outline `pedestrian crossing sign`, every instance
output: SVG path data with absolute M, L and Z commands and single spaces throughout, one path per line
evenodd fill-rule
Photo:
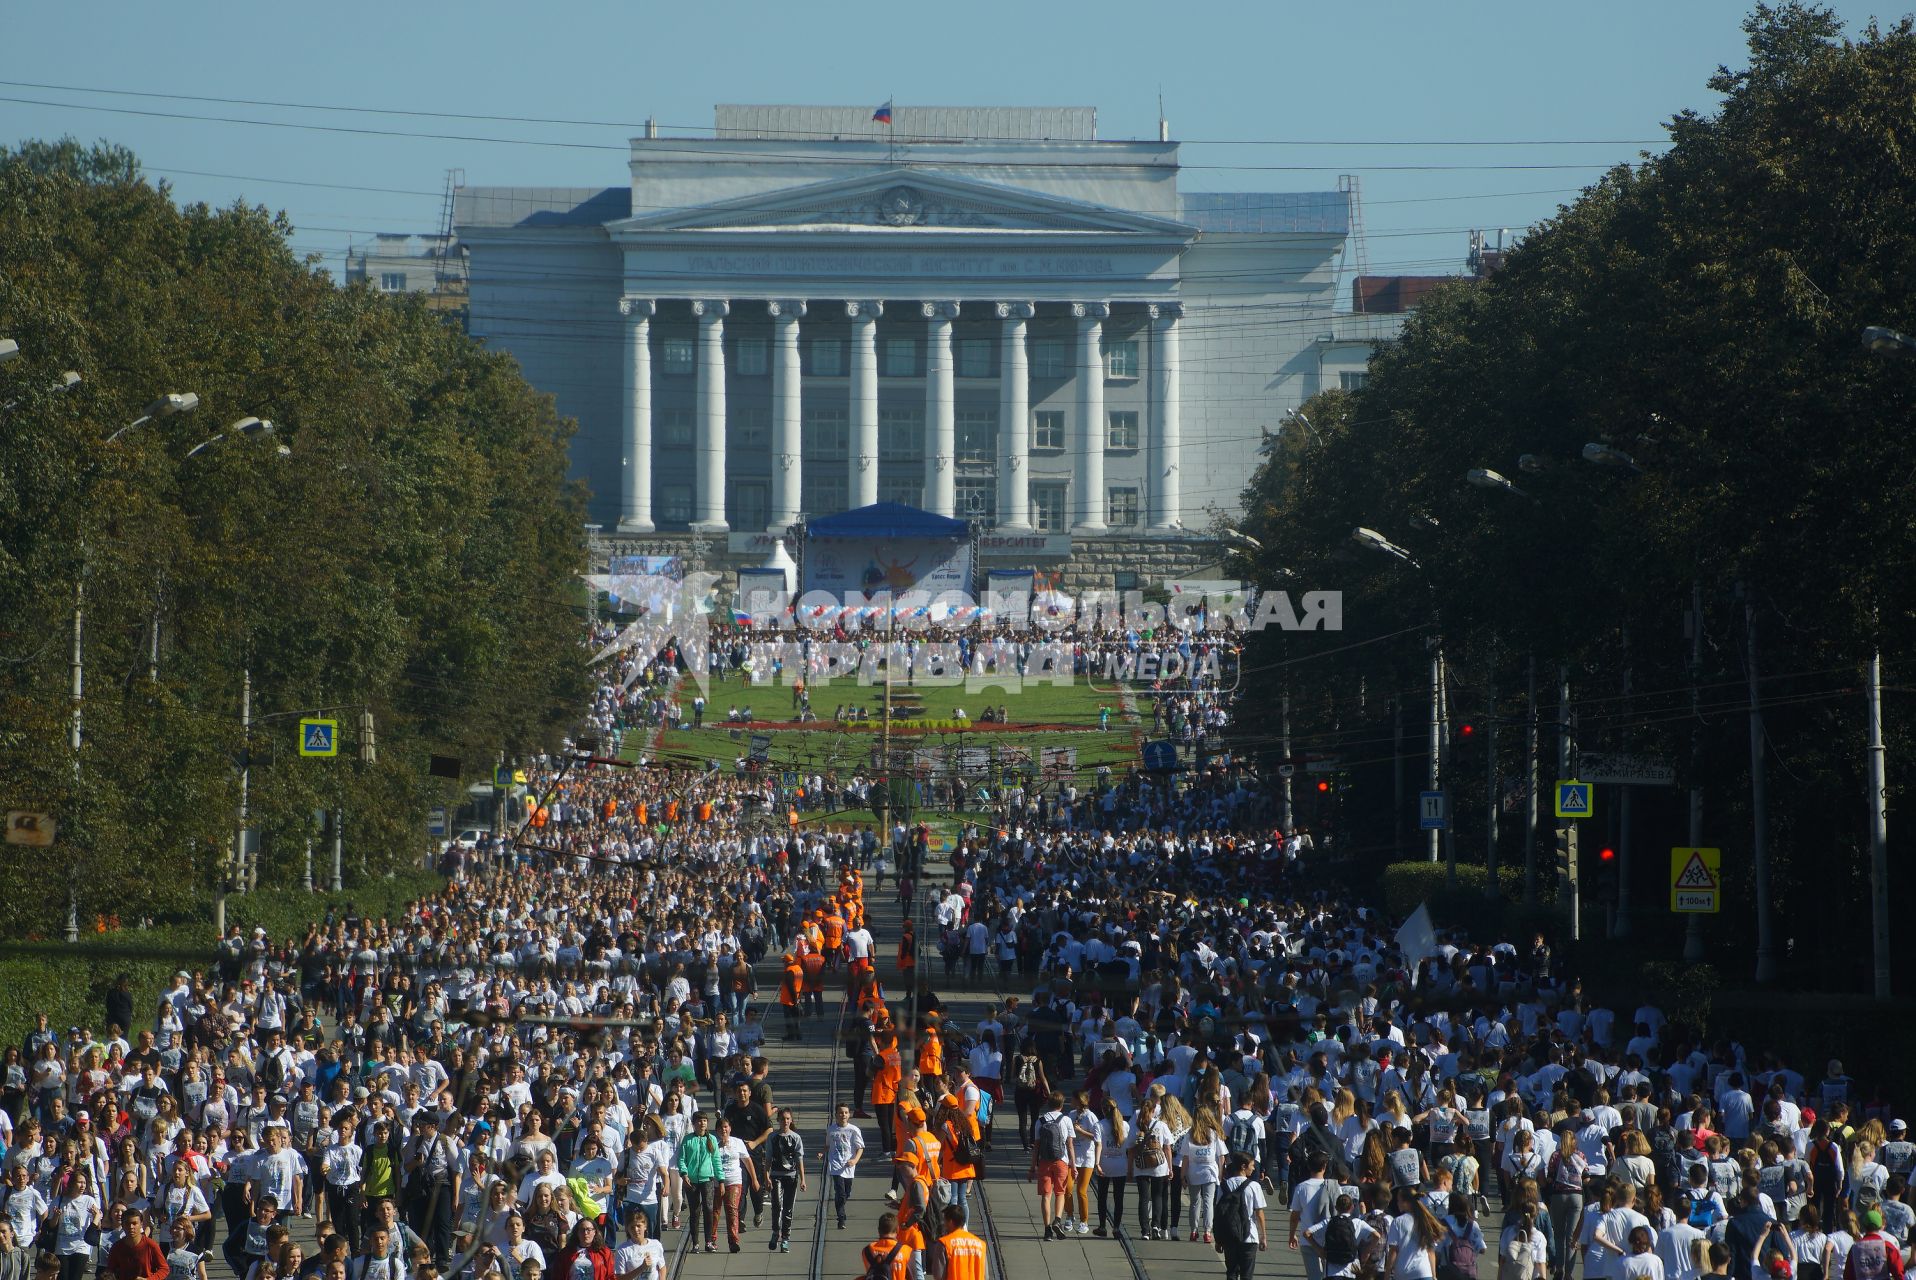
M 1592 817 L 1594 811 L 1593 788 L 1591 784 L 1574 780 L 1560 781 L 1555 784 L 1555 817 L 1567 819 L 1579 819 Z
M 299 752 L 302 757 L 336 757 L 338 753 L 337 721 L 329 719 L 309 719 L 300 720 Z
M 1679 913 L 1719 913 L 1721 898 L 1721 852 L 1719 848 L 1676 847 L 1671 850 L 1671 911 Z

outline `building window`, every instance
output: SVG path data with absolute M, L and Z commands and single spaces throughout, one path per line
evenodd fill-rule
M 982 521 L 988 523 L 996 523 L 996 482 L 991 479 L 971 477 L 957 477 L 954 486 L 954 513 L 959 518 Z
M 379 287 L 382 292 L 400 292 L 406 290 L 406 276 L 404 272 L 381 272 L 379 278 Z
M 881 409 L 879 426 L 880 442 L 881 459 L 917 461 L 923 458 L 924 422 L 923 409 L 895 407 Z
M 1108 340 L 1104 345 L 1107 379 L 1134 379 L 1138 378 L 1139 344 L 1135 339 Z
M 658 508 L 660 520 L 669 523 L 689 523 L 692 517 L 692 487 L 687 484 L 662 484 L 658 491 Z
M 1032 378 L 1061 379 L 1067 376 L 1066 345 L 1064 339 L 1056 337 L 1032 338 L 1028 344 L 1029 373 Z
M 883 352 L 882 375 L 889 378 L 908 378 L 918 376 L 917 357 L 917 343 L 909 337 L 887 337 L 882 344 Z
M 1062 450 L 1065 446 L 1065 430 L 1064 415 L 1062 411 L 1040 411 L 1034 414 L 1033 430 L 1031 446 L 1034 450 Z
M 805 515 L 812 517 L 834 514 L 847 508 L 848 476 L 841 474 L 819 473 L 814 469 L 807 469 L 801 478 L 801 506 Z
M 1341 390 L 1349 392 L 1361 390 L 1366 384 L 1369 376 L 1367 371 L 1345 371 L 1339 373 L 1339 385 Z
M 696 364 L 695 341 L 689 337 L 668 337 L 661 341 L 661 365 L 663 374 L 669 376 L 689 376 L 695 372 Z
M 812 407 L 805 410 L 801 425 L 802 455 L 807 458 L 817 457 L 843 460 L 849 456 L 849 441 L 847 415 L 843 409 Z
M 1030 490 L 1030 503 L 1034 522 L 1039 529 L 1050 532 L 1068 532 L 1066 500 L 1066 486 L 1062 483 L 1032 483 Z
M 993 374 L 993 342 L 983 338 L 969 338 L 956 341 L 956 376 L 967 378 L 990 378 Z
M 1139 446 L 1139 414 L 1135 411 L 1111 411 L 1108 415 L 1106 449 L 1111 450 L 1136 450 Z
M 728 414 L 728 446 L 735 450 L 753 450 L 767 448 L 770 442 L 768 412 L 765 408 L 750 407 L 731 410 Z
M 665 409 L 656 411 L 656 441 L 659 446 L 682 448 L 691 448 L 694 437 L 694 412 L 687 409 Z
M 830 337 L 815 337 L 810 340 L 809 347 L 811 366 L 809 371 L 814 377 L 837 377 L 844 376 L 845 369 L 843 344 L 841 339 Z
M 1106 523 L 1114 528 L 1137 525 L 1139 517 L 1139 490 L 1133 487 L 1111 488 L 1108 493 Z
M 729 506 L 729 523 L 735 528 L 754 530 L 766 528 L 769 520 L 769 486 L 763 481 L 742 481 L 734 482 Z
M 914 507 L 923 508 L 923 476 L 900 475 L 886 476 L 881 474 L 879 496 L 881 501 L 892 502 Z
M 739 338 L 735 345 L 732 372 L 744 376 L 765 376 L 768 372 L 768 341 L 762 337 Z
M 957 411 L 955 424 L 956 444 L 956 461 L 961 464 L 988 465 L 995 460 L 997 437 L 997 412 L 991 408 Z

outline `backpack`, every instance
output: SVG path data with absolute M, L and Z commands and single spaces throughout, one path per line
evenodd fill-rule
M 1040 1118 L 1037 1142 L 1037 1158 L 1039 1162 L 1064 1161 L 1068 1157 L 1065 1140 L 1055 1119 L 1049 1118 Z
M 1826 1140 L 1812 1144 L 1808 1161 L 1811 1171 L 1813 1188 L 1820 1189 L 1840 1185 L 1842 1174 L 1840 1153 L 1834 1144 Z
M 1847 1267 L 1856 1280 L 1888 1280 L 1892 1273 L 1888 1261 L 1887 1245 L 1882 1237 L 1867 1236 L 1854 1242 L 1849 1253 Z
M 1687 1217 L 1689 1225 L 1700 1230 L 1707 1231 L 1719 1218 L 1719 1213 L 1714 1199 L 1693 1199 Z
M 1233 1190 L 1224 1187 L 1215 1209 L 1214 1220 L 1216 1246 L 1217 1252 L 1223 1252 L 1226 1244 L 1240 1245 L 1246 1242 L 1252 1225 L 1252 1215 L 1247 1202 L 1247 1188 L 1253 1184 L 1247 1177 Z
M 991 1124 L 995 1109 L 991 1094 L 985 1091 L 980 1090 L 976 1118 L 981 1128 Z
M 1134 1148 L 1134 1165 L 1146 1166 L 1154 1168 L 1164 1162 L 1164 1153 L 1161 1141 L 1147 1129 L 1139 1135 Z
M 1463 1153 L 1454 1153 L 1440 1160 L 1440 1167 L 1451 1174 L 1453 1181 L 1453 1191 L 1467 1196 L 1475 1196 L 1477 1189 L 1477 1163 L 1474 1157 Z
M 893 1263 L 901 1249 L 905 1248 L 903 1240 L 898 1240 L 882 1258 L 875 1255 L 869 1246 L 864 1250 L 867 1264 L 864 1275 L 866 1280 L 891 1280 Z
M 1327 1273 L 1340 1269 L 1354 1261 L 1357 1255 L 1357 1244 L 1354 1220 L 1350 1214 L 1334 1214 L 1326 1223 L 1324 1237 L 1325 1269 Z
M 1499 1255 L 1497 1280 L 1538 1280 L 1541 1271 L 1540 1262 L 1531 1232 L 1519 1230 L 1511 1233 L 1503 1245 Z
M 949 1146 L 954 1160 L 959 1164 L 977 1166 L 982 1161 L 982 1148 L 980 1143 L 972 1137 L 969 1124 L 948 1123 L 946 1127 L 951 1139 Z
M 1255 1118 L 1247 1115 L 1233 1117 L 1229 1120 L 1226 1141 L 1229 1154 L 1249 1156 L 1255 1161 L 1259 1161 L 1260 1153 Z
M 1023 1088 L 1035 1088 L 1037 1084 L 1039 1068 L 1038 1060 L 1034 1058 L 1021 1058 L 1018 1065 L 1017 1084 Z
M 1477 1273 L 1477 1263 L 1478 1251 L 1467 1236 L 1453 1230 L 1450 1234 L 1445 1246 L 1444 1257 L 1449 1266 L 1465 1277 L 1475 1277 Z
M 1657 1183 L 1667 1190 L 1678 1187 L 1679 1161 L 1677 1155 L 1675 1136 L 1671 1130 L 1659 1127 L 1649 1131 L 1648 1138 Z

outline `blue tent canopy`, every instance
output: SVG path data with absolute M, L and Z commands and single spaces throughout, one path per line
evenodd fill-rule
M 881 502 L 875 504 L 812 520 L 807 524 L 807 536 L 813 538 L 919 539 L 940 538 L 959 539 L 968 536 L 968 527 L 966 521 L 942 516 L 899 503 Z

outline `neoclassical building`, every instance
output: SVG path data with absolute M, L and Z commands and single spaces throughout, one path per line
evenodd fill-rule
M 660 545 L 695 534 L 746 557 L 796 520 L 889 500 L 980 522 L 984 556 L 1056 562 L 1084 580 L 1199 569 L 1212 511 L 1234 512 L 1265 432 L 1311 393 L 1360 373 L 1373 336 L 1332 308 L 1350 212 L 1343 192 L 1251 193 L 1181 191 L 1177 142 L 1098 140 L 1091 108 L 898 108 L 888 128 L 868 108 L 719 106 L 712 137 L 636 137 L 624 186 L 580 189 L 468 188 L 459 193 L 454 222 L 469 255 L 471 332 L 516 359 L 579 425 L 571 463 L 592 490 L 592 517 L 613 538 Z

